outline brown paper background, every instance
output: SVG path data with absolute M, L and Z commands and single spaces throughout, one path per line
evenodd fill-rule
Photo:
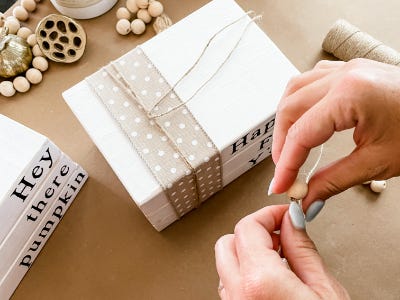
M 111 12 L 98 18 L 81 22 L 87 32 L 88 40 L 86 53 L 80 61 L 71 65 L 51 63 L 50 70 L 44 74 L 44 81 L 26 94 L 16 96 L 8 100 L 0 97 L 0 112 L 46 135 L 89 172 L 90 178 L 15 293 L 15 299 L 217 299 L 218 278 L 214 263 L 214 244 L 218 237 L 233 230 L 235 223 L 249 213 L 269 204 L 286 202 L 285 196 L 267 197 L 265 193 L 273 172 L 273 163 L 268 159 L 235 181 L 201 207 L 161 233 L 156 232 L 141 213 L 104 159 L 62 99 L 60 93 L 104 65 L 154 35 L 153 29 L 149 27 L 146 34 L 140 37 L 119 35 L 114 31 L 116 9 L 125 1 L 120 1 Z M 330 270 L 348 290 L 354 299 L 400 299 L 400 220 L 398 216 L 400 208 L 398 179 L 389 180 L 389 188 L 382 195 L 375 195 L 366 188 L 357 186 L 330 200 L 319 217 L 307 228 Z M 344 18 L 391 46 L 400 50 L 400 2 L 396 0 L 338 0 L 334 1 L 298 0 L 238 0 L 244 9 L 251 9 L 264 14 L 261 26 L 276 44 L 302 72 L 310 68 L 320 59 L 328 57 L 321 53 L 321 43 L 330 26 L 338 18 Z M 166 11 L 176 22 L 208 1 L 163 0 Z M 352 149 L 351 132 L 340 134 L 327 144 L 324 160 L 330 161 Z M 54 11 L 49 1 L 42 1 L 28 23 L 32 29 L 40 18 Z

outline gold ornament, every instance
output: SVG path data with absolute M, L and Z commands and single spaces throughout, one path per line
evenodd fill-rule
M 26 71 L 29 67 L 33 59 L 32 54 L 31 48 L 25 40 L 18 36 L 12 34 L 8 34 L 8 28 L 2 28 L 0 32 L 0 77 L 8 78 L 13 77 Z

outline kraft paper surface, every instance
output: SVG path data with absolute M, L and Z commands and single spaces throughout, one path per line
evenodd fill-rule
M 284 196 L 266 196 L 266 190 L 273 174 L 273 163 L 269 158 L 229 185 L 199 208 L 160 233 L 156 232 L 141 213 L 61 97 L 61 93 L 108 63 L 154 35 L 153 29 L 149 27 L 143 36 L 119 36 L 114 29 L 116 9 L 125 1 L 120 1 L 112 11 L 98 18 L 81 22 L 87 32 L 88 40 L 86 52 L 78 63 L 67 65 L 51 63 L 42 83 L 32 88 L 28 93 L 15 96 L 11 99 L 0 98 L 0 112 L 46 135 L 89 172 L 90 178 L 14 294 L 13 299 L 125 299 L 217 299 L 218 276 L 215 270 L 214 243 L 221 235 L 232 232 L 235 224 L 244 216 L 266 205 L 288 202 Z M 365 187 L 357 186 L 331 199 L 316 220 L 308 226 L 308 230 L 330 270 L 348 290 L 353 299 L 398 299 L 400 292 L 400 222 L 399 179 L 389 180 L 387 190 L 380 195 L 373 194 Z M 396 0 L 379 1 L 375 0 L 333 1 L 297 0 L 237 0 L 244 9 L 264 13 L 260 26 L 297 67 L 301 72 L 310 69 L 321 58 L 333 58 L 321 52 L 321 42 L 331 26 L 338 18 L 344 18 L 393 48 L 400 50 L 399 31 L 394 28 L 400 28 L 400 2 Z M 324 163 L 350 152 L 353 146 L 350 131 L 338 135 L 325 145 Z M 208 1 L 163 0 L 166 13 L 176 22 Z M 49 1 L 42 1 L 27 23 L 33 29 L 41 17 L 55 12 Z

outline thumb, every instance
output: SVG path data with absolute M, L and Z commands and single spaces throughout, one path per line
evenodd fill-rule
M 315 292 L 321 296 L 332 289 L 332 277 L 327 271 L 323 262 L 313 242 L 306 233 L 304 217 L 303 213 L 300 207 L 296 202 L 292 201 L 290 205 L 289 210 L 285 215 L 282 221 L 281 230 L 281 244 L 284 257 L 286 258 L 293 272 L 307 285 Z
M 329 165 L 317 171 L 310 180 L 308 194 L 303 200 L 303 208 L 305 212 L 313 201 L 320 200 L 325 200 L 351 187 L 371 179 L 382 176 L 380 173 L 384 164 L 379 162 L 379 160 L 374 160 L 372 155 L 373 151 L 369 148 L 358 148 L 349 155 L 340 159 Z

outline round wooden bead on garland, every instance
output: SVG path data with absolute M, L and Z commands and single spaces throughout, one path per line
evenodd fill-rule
M 9 34 L 16 34 L 20 28 L 20 24 L 18 20 L 14 17 L 8 17 L 5 22 L 4 25 L 4 27 L 8 28 Z
M 47 59 L 43 57 L 39 56 L 37 57 L 35 57 L 32 62 L 32 66 L 42 72 L 44 72 L 48 69 L 49 65 Z
M 28 81 L 32 84 L 39 84 L 42 80 L 42 74 L 39 70 L 34 68 L 30 68 L 26 73 L 26 77 Z
M 0 82 L 0 94 L 6 97 L 12 97 L 16 92 L 16 91 L 13 85 L 13 82 L 7 80 Z
M 370 183 L 370 187 L 372 191 L 376 193 L 380 193 L 384 191 L 386 189 L 387 185 L 386 181 L 385 180 L 381 180 L 377 181 L 378 180 L 372 180 Z
M 308 191 L 308 184 L 297 179 L 296 179 L 294 183 L 292 185 L 287 191 L 286 193 L 290 199 L 300 200 L 302 199 L 307 195 Z
M 136 35 L 144 34 L 145 30 L 145 24 L 152 22 L 152 18 L 157 18 L 153 26 L 157 34 L 172 25 L 172 21 L 164 14 L 163 15 L 164 8 L 161 2 L 153 0 L 126 0 L 126 7 L 120 7 L 117 11 L 116 15 L 118 20 L 116 27 L 117 32 L 122 35 L 127 35 L 131 31 Z M 130 22 L 130 29 L 128 29 L 126 20 Z M 157 19 L 162 18 L 161 21 Z
M 30 88 L 30 84 L 26 77 L 20 76 L 19 76 L 14 79 L 13 84 L 16 91 L 23 93 L 27 92 Z
M 133 33 L 139 35 L 145 32 L 146 28 L 146 26 L 144 22 L 140 19 L 136 19 L 132 21 L 131 25 L 131 29 Z
M 33 12 L 36 8 L 36 4 L 35 0 L 21 0 L 21 6 L 25 8 L 28 12 Z
M 116 27 L 116 29 L 118 33 L 122 35 L 126 35 L 130 33 L 131 31 L 131 23 L 126 19 L 121 19 L 117 22 Z
M 20 21 L 24 21 L 28 20 L 29 16 L 29 12 L 22 6 L 16 6 L 13 10 L 12 12 L 14 17 L 15 17 Z

